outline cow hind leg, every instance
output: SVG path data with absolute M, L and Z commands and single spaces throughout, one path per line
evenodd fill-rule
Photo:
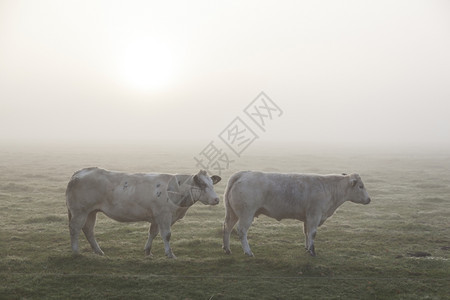
M 308 235 L 307 226 L 306 222 L 304 222 L 303 227 L 303 229 L 305 237 L 305 249 L 308 249 L 309 244 Z
M 223 227 L 223 245 L 222 247 L 226 254 L 231 254 L 230 245 L 230 235 L 234 226 L 238 220 L 238 218 L 234 212 L 231 208 L 227 208 L 226 215 Z
M 88 216 L 84 214 L 74 215 L 72 212 L 68 215 L 70 216 L 69 225 L 69 229 L 70 233 L 71 241 L 72 252 L 77 255 L 79 250 L 78 247 L 78 240 L 80 232 L 84 225 L 86 221 L 87 217 Z
M 149 232 L 149 236 L 144 249 L 145 253 L 145 255 L 150 256 L 152 256 L 151 250 L 152 244 L 153 239 L 156 237 L 159 231 L 159 229 L 157 223 L 153 223 L 150 225 Z
M 248 242 L 247 235 L 248 230 L 252 223 L 254 217 L 250 217 L 246 216 L 248 217 L 240 217 L 238 222 L 237 231 L 241 241 L 242 247 L 243 249 L 245 254 L 251 257 L 255 256 L 254 255 L 251 250 Z
M 104 253 L 99 246 L 95 238 L 94 233 L 94 229 L 96 221 L 96 217 L 97 211 L 93 211 L 88 215 L 85 223 L 82 229 L 87 239 L 91 246 L 91 247 L 95 253 L 100 255 L 104 255 Z

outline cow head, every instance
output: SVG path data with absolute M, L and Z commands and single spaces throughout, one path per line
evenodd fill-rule
M 347 176 L 349 179 L 349 191 L 347 196 L 349 201 L 356 203 L 365 204 L 369 204 L 371 200 L 365 188 L 364 184 L 361 179 L 361 177 L 357 174 L 352 174 Z
M 197 174 L 193 176 L 193 184 L 192 182 L 193 190 L 193 194 L 196 194 L 196 199 L 204 204 L 211 205 L 217 205 L 219 202 L 219 198 L 214 189 L 213 185 L 221 181 L 221 177 L 216 175 L 209 177 L 206 171 L 200 170 Z

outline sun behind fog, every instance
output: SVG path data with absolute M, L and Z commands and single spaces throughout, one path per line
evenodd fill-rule
M 127 86 L 135 90 L 144 92 L 158 90 L 168 86 L 173 79 L 173 71 L 174 66 L 173 57 L 169 47 L 158 41 L 150 39 L 139 39 L 128 42 L 125 46 L 120 68 L 121 76 Z

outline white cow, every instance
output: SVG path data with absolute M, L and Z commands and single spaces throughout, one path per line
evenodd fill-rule
M 117 221 L 126 222 L 146 221 L 151 223 L 148 240 L 144 248 L 146 255 L 151 255 L 152 241 L 160 231 L 164 242 L 166 255 L 170 258 L 175 258 L 169 243 L 171 232 L 171 225 L 183 217 L 190 206 L 199 201 L 204 204 L 215 205 L 219 204 L 219 199 L 212 185 L 219 182 L 221 178 L 215 175 L 210 178 L 205 171 L 200 171 L 195 175 L 145 174 L 130 174 L 109 171 L 97 168 L 87 168 L 75 172 L 68 184 L 66 192 L 66 204 L 68 208 L 70 236 L 73 253 L 78 253 L 78 238 L 81 228 L 95 253 L 104 255 L 94 236 L 94 229 L 97 212 L 102 212 L 109 217 Z
M 315 257 L 314 240 L 318 226 L 322 225 L 335 211 L 341 205 L 346 201 L 357 203 L 368 204 L 370 199 L 359 174 L 344 175 L 286 174 L 245 171 L 233 174 L 228 182 L 224 198 L 226 213 L 223 230 L 223 250 L 230 255 L 230 234 L 235 224 L 239 221 L 237 231 L 241 241 L 243 249 L 246 255 L 253 256 L 247 238 L 247 232 L 252 223 L 255 216 L 262 214 L 279 220 L 284 219 L 296 219 L 304 222 L 304 232 L 306 239 L 305 246 L 311 255 Z

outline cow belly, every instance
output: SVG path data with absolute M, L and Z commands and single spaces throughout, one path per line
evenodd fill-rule
M 302 220 L 300 214 L 293 209 L 284 209 L 276 208 L 270 207 L 272 208 L 265 207 L 261 207 L 263 208 L 258 209 L 255 214 L 255 217 L 258 217 L 260 215 L 264 215 L 275 219 L 279 221 L 283 219 L 293 219 Z
M 132 205 L 125 207 L 126 206 L 106 207 L 100 210 L 110 218 L 120 222 L 129 222 L 146 221 L 150 221 L 154 218 L 151 210 L 145 209 L 137 205 Z
M 288 218 L 290 217 L 286 215 L 288 214 L 284 214 L 279 212 L 273 212 L 265 208 L 261 208 L 257 210 L 255 214 L 255 217 L 259 217 L 259 215 L 264 215 L 275 219 L 279 221 L 286 218 Z

